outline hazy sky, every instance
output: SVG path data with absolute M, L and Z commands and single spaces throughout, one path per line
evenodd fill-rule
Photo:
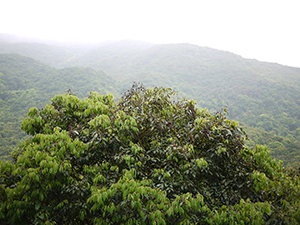
M 148 41 L 156 43 L 189 43 L 232 52 L 247 58 L 254 58 L 261 61 L 276 62 L 281 64 L 300 67 L 300 33 L 299 29 L 300 15 L 300 0 L 294 0 L 203 0 L 180 0 L 147 0 L 80 0 L 0 0 L 0 33 L 8 33 L 55 40 L 98 42 L 108 40 L 115 40 L 130 39 Z

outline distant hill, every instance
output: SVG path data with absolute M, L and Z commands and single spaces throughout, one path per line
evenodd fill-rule
M 120 42 L 92 50 L 82 58 L 71 61 L 69 65 L 74 65 L 86 66 L 105 71 L 118 80 L 122 80 L 122 89 L 125 90 L 134 81 L 140 81 L 149 86 L 162 86 L 171 87 L 178 91 L 183 97 L 195 99 L 200 107 L 206 107 L 212 110 L 219 110 L 224 104 L 228 106 L 231 118 L 244 122 L 250 125 L 278 135 L 296 139 L 299 138 L 296 131 L 300 126 L 300 79 L 300 69 L 272 63 L 266 63 L 255 60 L 246 59 L 232 53 L 194 45 L 185 44 L 148 45 L 132 42 Z
M 45 41 L 38 39 L 23 38 L 15 35 L 1 34 L 0 32 L 0 54 L 5 54 L 14 53 L 29 57 L 57 68 L 72 67 L 74 66 L 79 67 L 88 67 L 103 71 L 105 68 L 106 73 L 110 73 L 110 68 L 114 68 L 122 64 L 126 64 L 132 60 L 144 50 L 155 44 L 153 44 L 144 42 L 128 40 L 116 42 L 105 42 L 93 44 L 77 43 L 64 43 Z
M 56 95 L 66 93 L 69 89 L 81 98 L 87 97 L 90 91 L 96 91 L 102 94 L 111 93 L 115 96 L 119 96 L 119 92 L 115 81 L 110 77 L 104 73 L 90 68 L 74 68 L 56 69 L 47 65 L 29 58 L 15 54 L 0 54 L 0 143 L 0 158 L 6 158 L 16 144 L 26 135 L 20 129 L 20 124 L 25 117 L 28 111 L 32 107 L 36 107 L 40 108 L 44 107 L 46 103 L 50 103 L 50 99 Z
M 34 38 L 25 37 L 13 34 L 0 33 L 0 42 L 11 43 L 28 42 L 33 42 L 37 43 L 40 42 L 42 43 L 46 41 L 40 39 Z
M 115 79 L 124 78 L 124 73 L 123 71 L 124 67 L 129 68 L 131 64 L 144 54 L 145 51 L 154 45 L 154 44 L 143 42 L 137 41 L 123 40 L 125 41 L 120 41 L 97 47 L 91 50 L 87 53 L 83 55 L 72 60 L 68 60 L 67 66 L 79 66 L 90 67 L 98 70 L 105 71 L 109 74 L 113 74 Z
M 30 87 L 34 89 L 38 86 L 45 87 L 50 97 L 55 91 L 64 90 L 73 85 L 74 92 L 83 96 L 91 90 L 109 91 L 117 93 L 113 90 L 123 91 L 129 88 L 134 81 L 143 83 L 147 86 L 159 86 L 170 87 L 178 91 L 181 97 L 195 99 L 200 108 L 207 108 L 212 111 L 220 110 L 222 106 L 227 105 L 231 118 L 248 125 L 247 128 L 251 137 L 261 144 L 268 144 L 273 156 L 290 161 L 300 161 L 296 156 L 300 150 L 300 68 L 287 67 L 278 64 L 261 62 L 254 60 L 246 59 L 232 53 L 189 44 L 171 44 L 157 45 L 149 43 L 130 41 L 119 41 L 93 46 L 54 46 L 47 44 L 23 43 L 12 43 L 3 42 L 0 46 L 0 52 L 16 52 L 30 57 L 57 68 L 65 68 L 60 70 L 35 61 L 30 63 L 30 67 L 19 68 L 22 64 L 17 62 L 7 69 L 6 74 L 11 70 L 16 72 L 21 80 L 16 82 L 21 86 Z M 29 76 L 29 74 L 39 77 L 44 77 L 38 83 L 22 82 L 24 76 Z M 35 100 L 31 102 L 39 107 L 42 101 Z M 88 81 L 83 79 L 83 77 L 89 77 Z M 288 156 L 293 154 L 293 160 Z M 48 74 L 46 78 L 41 74 Z M 248 144 L 255 144 L 251 140 Z
M 6 54 L 13 53 L 29 57 L 54 67 L 60 68 L 64 67 L 63 65 L 69 60 L 76 57 L 77 55 L 81 55 L 87 52 L 89 50 L 84 47 L 76 46 L 77 47 L 71 46 L 67 46 L 51 45 L 43 43 L 29 43 L 25 42 L 19 43 L 12 43 L 0 42 L 0 54 Z

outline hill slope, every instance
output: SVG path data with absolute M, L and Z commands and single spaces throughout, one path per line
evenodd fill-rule
M 300 127 L 300 81 L 300 69 L 277 64 L 260 62 L 256 60 L 245 59 L 235 54 L 204 47 L 187 44 L 175 44 L 147 46 L 139 47 L 135 54 L 131 54 L 138 44 L 122 42 L 93 50 L 81 62 L 80 66 L 88 66 L 108 72 L 113 77 L 118 80 L 122 80 L 122 86 L 123 90 L 129 87 L 133 81 L 140 81 L 149 86 L 164 86 L 171 87 L 178 91 L 183 97 L 195 99 L 200 107 L 206 107 L 212 110 L 219 110 L 224 104 L 228 106 L 231 118 L 244 122 L 250 125 L 278 135 L 294 138 L 298 137 L 296 130 Z M 78 61 L 71 61 L 70 65 L 77 65 Z M 113 53 L 109 54 L 107 49 L 114 49 Z M 121 45 L 119 51 L 115 50 Z M 126 54 L 131 56 L 126 58 Z
M 36 107 L 40 108 L 44 107 L 46 103 L 49 103 L 51 98 L 58 94 L 66 93 L 69 88 L 79 97 L 84 98 L 92 91 L 96 91 L 103 94 L 112 93 L 118 96 L 115 81 L 110 77 L 102 72 L 99 72 L 89 68 L 67 68 L 59 70 L 29 58 L 15 54 L 0 55 L 0 143 L 0 158 L 6 158 L 9 154 L 14 146 L 15 147 L 19 140 L 26 136 L 20 129 L 20 124 L 25 117 L 30 107 Z
M 122 90 L 126 90 L 134 81 L 141 81 L 147 86 L 157 86 L 172 87 L 185 97 L 195 99 L 200 108 L 206 107 L 213 111 L 218 110 L 223 106 L 227 104 L 231 118 L 243 122 L 249 125 L 260 134 L 258 139 L 251 131 L 251 136 L 262 144 L 269 144 L 269 148 L 274 151 L 274 155 L 283 155 L 283 153 L 275 154 L 278 150 L 278 143 L 276 144 L 275 137 L 279 136 L 283 147 L 280 148 L 294 153 L 289 155 L 295 155 L 295 149 L 299 149 L 300 129 L 300 80 L 300 69 L 272 63 L 260 62 L 256 60 L 245 59 L 235 54 L 204 47 L 187 44 L 168 44 L 166 45 L 155 45 L 142 49 L 134 56 L 122 61 L 126 52 L 122 50 L 114 53 L 114 59 L 119 55 L 120 62 L 111 66 L 114 60 L 110 61 L 110 57 L 106 57 L 106 52 L 101 48 L 93 50 L 94 60 L 89 63 L 88 57 L 83 65 L 109 71 L 111 76 L 122 81 Z M 260 141 L 267 133 L 271 138 L 266 139 L 270 141 Z M 97 64 L 96 55 L 101 56 L 101 63 Z M 113 44 L 109 44 L 111 49 Z M 284 158 L 292 158 L 285 156 Z

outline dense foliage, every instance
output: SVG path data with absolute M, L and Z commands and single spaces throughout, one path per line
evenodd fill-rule
M 237 122 L 227 119 L 226 109 L 212 114 L 205 109 L 198 110 L 193 100 L 176 100 L 172 89 L 156 88 L 146 89 L 142 86 L 135 85 L 116 103 L 111 95 L 101 95 L 91 92 L 88 98 L 81 100 L 71 93 L 55 96 L 44 109 L 31 108 L 26 119 L 22 123 L 22 129 L 33 138 L 19 145 L 18 149 L 12 153 L 13 161 L 1 162 L 0 187 L 0 217 L 2 223 L 24 224 L 176 224 L 295 224 L 300 222 L 300 192 L 299 167 L 283 168 L 282 163 L 271 159 L 268 150 L 262 146 L 251 148 L 246 147 L 244 142 L 248 137 Z
M 283 161 L 285 166 L 295 165 L 295 164 L 300 162 L 300 156 L 299 152 L 300 146 L 300 139 L 296 140 L 292 138 L 283 137 L 269 132 L 248 126 L 247 125 L 243 123 L 242 125 L 247 132 L 250 139 L 246 141 L 246 144 L 250 146 L 254 146 L 257 144 L 262 145 L 266 145 L 270 151 L 271 157 L 276 159 L 279 160 L 279 159 Z

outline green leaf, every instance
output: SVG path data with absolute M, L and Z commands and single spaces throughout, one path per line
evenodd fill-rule
M 35 210 L 39 210 L 40 206 L 41 206 L 41 202 L 37 202 L 35 205 Z

